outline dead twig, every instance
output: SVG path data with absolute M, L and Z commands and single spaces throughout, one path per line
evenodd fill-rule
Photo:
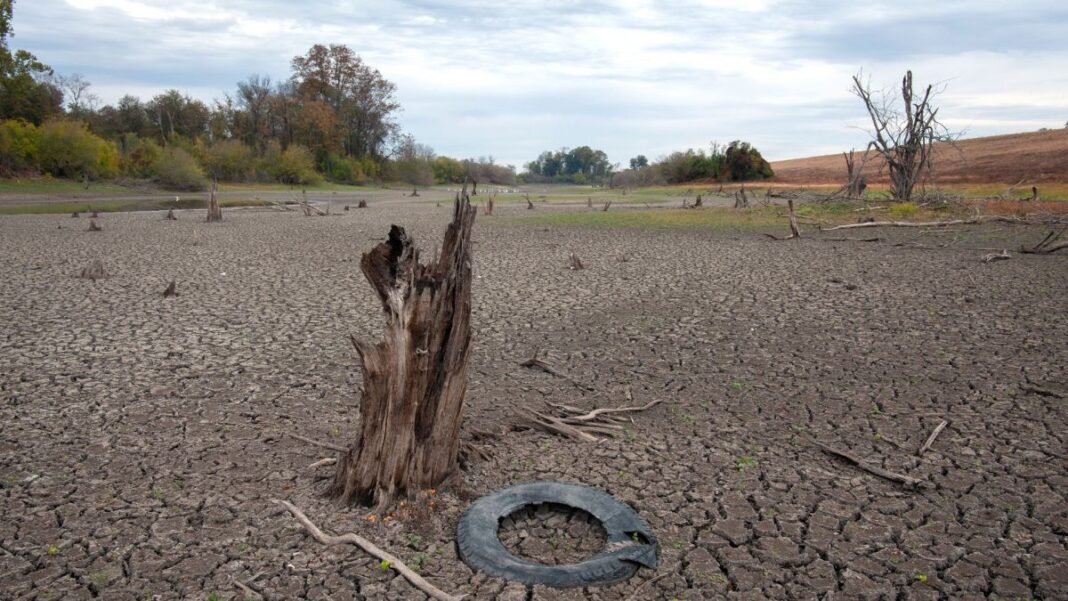
M 1063 399 L 1068 398 L 1067 394 L 1030 384 L 1020 385 L 1020 390 L 1026 392 L 1031 392 L 1039 395 Z
M 466 595 L 456 596 L 448 594 L 431 584 L 393 555 L 379 548 L 368 540 L 353 533 L 347 533 L 340 536 L 329 535 L 320 530 L 300 509 L 287 501 L 275 499 L 273 503 L 280 505 L 291 513 L 311 536 L 321 543 L 329 546 L 343 544 L 353 544 L 382 562 L 382 566 L 396 571 L 413 585 L 424 593 L 439 601 L 461 601 Z
M 983 255 L 980 259 L 982 263 L 989 263 L 1011 259 L 1011 256 L 1007 250 L 1002 250 L 1002 253 L 992 253 Z
M 624 428 L 616 422 L 620 419 L 617 414 L 640 412 L 660 404 L 663 400 L 654 400 L 642 406 L 638 406 L 595 409 L 589 412 L 567 405 L 548 403 L 564 415 L 553 415 L 526 409 L 527 418 L 533 425 L 549 432 L 562 435 L 586 442 L 596 442 L 600 440 L 597 435 L 608 437 L 616 437 Z
M 673 574 L 673 572 L 667 572 L 644 582 L 635 589 L 624 601 L 634 601 L 639 598 L 639 593 L 647 586 L 649 586 L 668 576 Z
M 337 459 L 332 457 L 330 458 L 324 458 L 317 461 L 309 465 L 307 469 L 315 469 L 319 467 L 333 465 L 337 463 Z
M 287 432 L 288 435 L 296 439 L 319 447 L 341 452 L 347 452 L 348 450 L 346 447 L 327 442 L 322 442 L 291 432 Z
M 922 480 L 888 471 L 880 467 L 869 464 L 856 456 L 846 451 L 834 448 L 816 440 L 811 440 L 812 443 L 826 453 L 843 459 L 853 464 L 859 468 L 874 475 L 892 481 L 897 482 L 911 488 L 919 488 L 924 484 Z
M 520 366 L 530 368 L 538 369 L 552 375 L 566 380 L 578 388 L 590 391 L 594 391 L 595 389 L 587 385 L 581 383 L 575 380 L 568 375 L 557 370 L 547 363 L 537 358 L 538 352 L 536 348 L 532 357 L 520 363 Z
M 1066 231 L 1068 231 L 1068 226 L 1059 232 L 1050 231 L 1047 235 L 1041 242 L 1030 248 L 1021 246 L 1019 252 L 1027 254 L 1050 254 L 1068 247 L 1068 240 L 1059 240 Z
M 942 420 L 935 428 L 918 451 L 918 456 L 922 456 L 933 444 L 942 431 L 948 426 L 949 422 L 946 420 Z

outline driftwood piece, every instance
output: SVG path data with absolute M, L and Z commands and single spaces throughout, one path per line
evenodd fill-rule
M 177 296 L 176 287 L 176 281 L 172 279 L 169 284 L 163 292 L 163 297 L 168 298 Z
M 387 240 L 362 255 L 361 270 L 376 292 L 387 320 L 383 340 L 374 344 L 351 338 L 362 364 L 364 388 L 360 402 L 360 431 L 354 442 L 340 458 L 328 495 L 345 503 L 373 503 L 377 512 L 386 509 L 396 497 L 435 487 L 456 471 L 471 338 L 471 292 L 472 286 L 471 233 L 476 214 L 466 193 L 457 198 L 438 259 L 424 265 L 414 244 L 403 228 L 393 225 Z
M 88 279 L 94 281 L 105 278 L 106 274 L 102 260 L 96 259 L 82 269 L 79 276 L 82 279 Z
M 539 350 L 535 349 L 532 357 L 520 363 L 520 366 L 530 368 L 538 369 L 549 374 L 565 380 L 569 382 L 576 387 L 583 390 L 592 391 L 595 389 L 578 381 L 557 370 L 547 363 L 537 357 Z
M 992 253 L 983 255 L 980 260 L 984 263 L 989 263 L 1011 259 L 1011 256 L 1007 250 L 1002 250 L 1002 253 Z
M 450 595 L 431 584 L 393 555 L 381 549 L 366 539 L 354 533 L 347 533 L 339 536 L 329 535 L 320 530 L 300 509 L 287 501 L 275 499 L 271 501 L 285 508 L 303 527 L 314 539 L 323 544 L 329 546 L 347 544 L 355 545 L 365 552 L 381 561 L 384 568 L 395 570 L 410 583 L 425 594 L 438 601 L 460 601 L 466 597 Z
M 595 442 L 602 440 L 596 436 L 613 437 L 619 435 L 623 428 L 618 422 L 619 414 L 641 412 L 659 404 L 663 400 L 655 400 L 642 406 L 637 406 L 610 408 L 601 408 L 586 412 L 577 408 L 559 404 L 549 404 L 561 414 L 557 416 L 524 408 L 525 417 L 529 424 L 545 431 L 585 442 Z
M 222 222 L 222 213 L 217 193 L 217 178 L 213 178 L 209 196 L 207 210 L 206 222 Z
M 981 223 L 984 220 L 977 218 L 930 222 L 911 222 L 889 221 L 871 221 L 859 223 L 847 224 L 826 228 L 825 231 L 872 227 L 942 227 L 958 225 L 968 225 Z
M 1067 227 L 1058 232 L 1050 231 L 1042 241 L 1030 248 L 1021 246 L 1020 252 L 1027 254 L 1048 254 L 1053 253 L 1068 247 L 1068 240 L 1060 240 L 1065 231 L 1068 231 Z
M 941 433 L 950 423 L 946 420 L 942 420 L 935 428 L 920 448 L 917 453 L 918 456 L 922 456 L 934 443 L 937 438 Z
M 843 459 L 853 464 L 857 467 L 874 475 L 885 479 L 899 483 L 911 488 L 919 488 L 924 484 L 922 480 L 888 471 L 880 467 L 869 464 L 851 453 L 843 450 L 831 447 L 817 440 L 811 440 L 812 443 L 826 453 Z

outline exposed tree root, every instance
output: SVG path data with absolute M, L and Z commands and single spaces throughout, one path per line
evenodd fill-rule
M 1065 231 L 1068 231 L 1068 226 L 1059 232 L 1050 231 L 1041 242 L 1030 248 L 1025 247 L 1021 247 L 1020 252 L 1028 254 L 1050 254 L 1066 248 L 1068 248 L 1068 240 L 1060 240 Z
M 537 358 L 539 350 L 535 349 L 532 357 L 520 363 L 521 366 L 540 370 L 551 375 L 564 379 L 576 387 L 583 390 L 591 391 L 596 390 L 592 387 L 584 384 L 557 370 L 547 363 Z
M 393 555 L 379 548 L 368 540 L 353 533 L 348 533 L 338 536 L 329 535 L 320 530 L 300 509 L 287 501 L 275 499 L 273 503 L 280 505 L 291 513 L 311 536 L 324 545 L 352 544 L 358 547 L 370 555 L 383 562 L 382 566 L 396 571 L 410 583 L 422 592 L 439 601 L 460 601 L 467 596 L 456 596 L 448 594 L 431 584 Z
M 880 467 L 872 465 L 866 462 L 849 452 L 831 447 L 816 440 L 812 440 L 811 442 L 826 453 L 836 456 L 849 462 L 861 469 L 876 476 L 899 483 L 911 488 L 920 488 L 925 484 L 922 480 L 888 471 Z
M 933 444 L 942 431 L 948 426 L 949 422 L 946 420 L 942 420 L 936 428 L 932 432 L 918 451 L 918 456 L 922 456 Z

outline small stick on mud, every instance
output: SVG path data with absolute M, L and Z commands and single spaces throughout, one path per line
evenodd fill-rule
M 273 503 L 280 505 L 290 512 L 313 538 L 322 544 L 330 546 L 342 544 L 353 544 L 382 562 L 383 566 L 396 571 L 414 586 L 429 596 L 439 601 L 461 601 L 467 595 L 457 596 L 448 594 L 434 586 L 405 565 L 402 561 L 393 555 L 379 548 L 368 540 L 353 533 L 348 533 L 338 536 L 329 535 L 320 530 L 300 509 L 287 501 L 274 499 Z
M 322 442 L 291 432 L 286 433 L 296 439 L 319 447 L 341 452 L 347 452 L 348 450 L 346 447 L 327 442 Z
M 566 380 L 578 388 L 590 391 L 596 390 L 594 388 L 578 382 L 569 376 L 557 370 L 545 362 L 537 358 L 539 349 L 535 349 L 532 357 L 520 363 L 520 366 L 530 368 L 538 369 L 552 375 Z
M 163 292 L 163 297 L 168 298 L 177 296 L 176 287 L 176 281 L 172 279 L 168 286 Z
M 635 589 L 624 601 L 636 601 L 639 597 L 639 593 L 647 586 L 649 586 L 668 576 L 672 575 L 673 572 L 667 572 L 644 582 Z
M 316 469 L 323 466 L 334 465 L 337 463 L 337 459 L 332 457 L 328 458 L 321 459 L 309 465 L 307 469 Z
M 812 440 L 811 442 L 826 453 L 836 456 L 849 462 L 861 469 L 879 477 L 892 481 L 897 482 L 911 488 L 919 488 L 924 484 L 922 480 L 888 471 L 880 467 L 869 464 L 849 452 L 831 447 L 816 440 Z
M 946 420 L 942 420 L 935 428 L 918 451 L 917 455 L 922 456 L 933 444 L 942 431 L 948 426 L 949 422 Z

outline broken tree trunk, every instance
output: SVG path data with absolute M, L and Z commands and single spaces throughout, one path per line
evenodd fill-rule
M 170 208 L 165 216 L 165 220 L 177 220 L 176 216 L 175 216 L 173 208 Z
M 794 208 L 793 199 L 788 199 L 788 214 L 790 231 L 790 235 L 784 238 L 777 237 L 771 234 L 765 234 L 775 240 L 787 240 L 800 238 L 801 236 Z
M 222 214 L 217 195 L 217 179 L 213 178 L 209 196 L 206 221 L 209 222 L 218 222 L 222 221 Z
M 735 203 L 734 208 L 748 208 L 749 204 L 745 189 L 743 185 L 736 193 Z
M 1030 248 L 1021 246 L 1020 252 L 1027 254 L 1049 254 L 1063 249 L 1068 248 L 1068 240 L 1060 240 L 1065 231 L 1068 231 L 1068 227 L 1058 232 L 1050 231 L 1047 235 L 1041 242 Z
M 362 362 L 364 387 L 360 407 L 360 435 L 340 457 L 334 479 L 326 494 L 347 503 L 373 504 L 377 512 L 385 510 L 398 496 L 436 487 L 456 470 L 471 336 L 471 231 L 476 212 L 465 193 L 455 201 L 453 218 L 446 232 L 439 259 L 423 265 L 411 238 L 398 225 L 391 228 L 388 239 L 363 255 L 360 268 L 377 293 L 386 316 L 385 338 L 376 345 L 352 339 Z
M 102 231 L 102 228 L 96 224 L 95 220 L 90 220 L 90 225 L 89 223 L 88 231 L 93 232 L 97 232 Z
M 843 153 L 847 167 L 847 178 L 846 191 L 849 198 L 862 198 L 864 191 L 867 188 L 866 179 L 862 174 L 868 155 L 866 151 L 862 156 L 860 166 L 856 166 L 854 156 L 855 152 L 852 148 L 848 153 Z
M 106 275 L 103 263 L 100 259 L 96 259 L 88 265 L 84 267 L 80 273 L 79 277 L 83 279 L 88 279 L 94 281 L 105 278 Z

